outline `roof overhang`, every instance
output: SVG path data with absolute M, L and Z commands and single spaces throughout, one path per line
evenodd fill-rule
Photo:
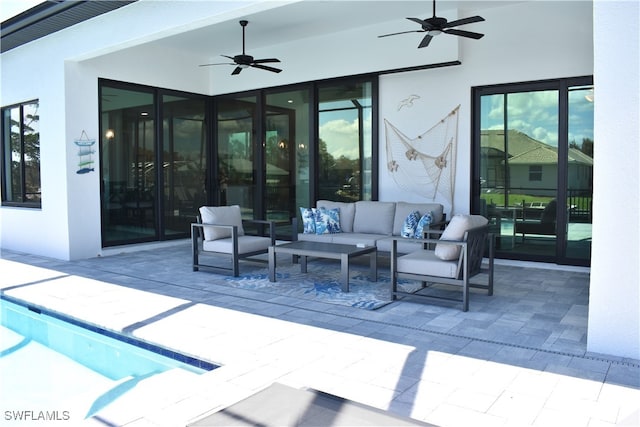
M 0 54 L 55 32 L 100 15 L 130 4 L 138 0 L 104 0 L 100 1 L 78 0 L 50 0 L 42 3 L 1 23 L 0 24 Z

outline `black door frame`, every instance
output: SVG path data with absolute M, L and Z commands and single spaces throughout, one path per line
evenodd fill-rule
M 480 192 L 481 188 L 480 176 L 481 170 L 480 164 L 481 156 L 481 118 L 480 114 L 481 108 L 480 100 L 482 96 L 489 95 L 507 94 L 547 90 L 558 90 L 558 166 L 556 191 L 558 206 L 566 206 L 568 189 L 568 153 L 569 145 L 568 136 L 569 116 L 568 93 L 570 87 L 593 85 L 593 76 L 578 77 L 493 85 L 476 87 L 471 87 L 471 109 L 472 113 L 471 132 L 472 141 L 470 199 L 471 212 L 481 214 Z M 497 254 L 499 258 L 540 262 L 550 262 L 560 264 L 586 266 L 590 265 L 590 259 L 569 258 L 566 254 L 567 250 L 567 224 L 568 218 L 563 209 L 557 209 L 556 216 L 556 247 L 554 256 L 550 256 L 516 253 L 497 250 Z

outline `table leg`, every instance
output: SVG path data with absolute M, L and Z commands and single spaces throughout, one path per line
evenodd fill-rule
M 275 275 L 276 277 L 276 256 L 275 249 L 272 245 L 268 249 L 268 254 L 269 276 L 269 281 L 271 282 L 275 282 L 276 280 Z
M 301 273 L 307 273 L 307 256 L 300 256 L 300 265 Z
M 374 251 L 370 253 L 370 277 L 372 281 L 377 282 L 377 251 Z
M 341 254 L 341 286 L 343 292 L 349 292 L 349 256 L 346 254 Z

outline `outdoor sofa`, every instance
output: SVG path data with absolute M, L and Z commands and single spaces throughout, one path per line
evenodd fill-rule
M 436 203 L 422 203 L 374 201 L 339 202 L 326 200 L 317 200 L 315 208 L 300 208 L 303 224 L 303 232 L 294 233 L 293 239 L 308 241 L 372 246 L 376 246 L 378 251 L 391 252 L 394 237 L 403 237 L 403 228 L 407 237 L 397 242 L 397 251 L 401 253 L 409 253 L 422 247 L 416 238 L 423 238 L 425 232 L 431 229 L 442 229 L 445 223 L 446 215 L 443 211 L 443 205 Z M 423 226 L 418 229 L 419 225 L 411 222 L 420 222 L 422 219 Z M 415 225 L 411 234 L 410 229 L 411 225 Z M 431 220 L 424 218 L 427 213 Z M 337 212 L 337 216 L 330 217 Z

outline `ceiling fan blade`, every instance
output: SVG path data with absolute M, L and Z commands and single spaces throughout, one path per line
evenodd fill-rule
M 424 32 L 424 30 L 410 30 L 412 31 L 407 31 L 392 33 L 388 34 L 380 35 L 377 37 L 380 38 L 385 37 L 398 35 L 403 34 L 411 33 Z
M 234 59 L 234 57 L 226 55 L 221 55 L 221 56 L 229 59 L 233 61 Z
M 465 18 L 453 21 L 447 23 L 443 28 L 451 28 L 457 26 L 464 25 L 472 23 L 484 21 L 484 18 L 483 18 L 479 16 L 472 16 L 474 17 Z
M 258 59 L 253 61 L 254 64 L 267 63 L 271 63 L 282 62 L 278 59 L 274 58 L 268 58 L 266 59 Z
M 258 64 L 252 63 L 254 64 L 250 64 L 250 66 L 256 68 L 265 70 L 270 71 L 275 73 L 279 73 L 283 70 L 276 68 L 272 67 Z
M 455 35 L 474 39 L 478 39 L 483 38 L 484 34 L 454 29 L 446 29 L 442 32 Z
M 411 21 L 412 21 L 421 25 L 429 25 L 427 21 L 418 18 L 408 17 L 407 18 L 405 18 Z
M 231 74 L 231 75 L 235 75 L 239 74 L 242 71 L 242 67 L 239 66 L 235 68 Z
M 423 48 L 428 46 L 433 38 L 434 37 L 428 34 L 423 38 L 423 39 L 419 45 L 418 48 Z
M 282 69 L 270 67 L 266 65 L 255 64 L 251 64 L 250 67 L 262 69 L 261 70 L 271 71 L 273 73 L 278 73 L 283 70 L 280 70 Z
M 201 67 L 211 66 L 222 65 L 235 65 L 235 63 L 212 63 L 208 64 L 204 64 L 198 65 Z

